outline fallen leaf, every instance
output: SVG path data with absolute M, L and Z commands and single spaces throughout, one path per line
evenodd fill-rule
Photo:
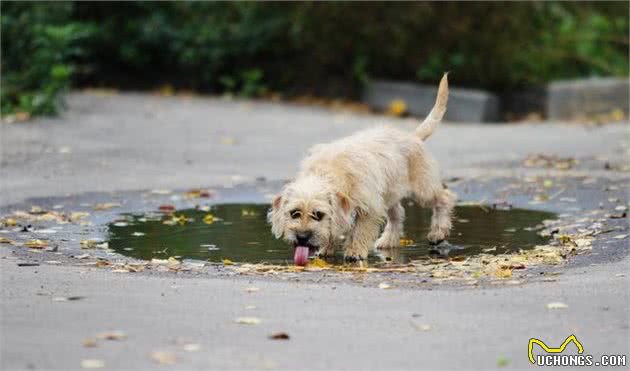
M 97 345 L 97 340 L 94 338 L 87 338 L 82 341 L 82 345 L 89 348 L 96 347 Z
M 107 331 L 109 332 L 104 332 L 99 334 L 96 336 L 98 339 L 105 340 L 124 340 L 128 337 L 127 336 L 124 332 L 120 331 Z
M 160 351 L 155 351 L 151 353 L 151 358 L 158 363 L 161 364 L 171 365 L 176 363 L 177 359 L 176 354 L 172 352 Z
M 122 205 L 119 203 L 98 203 L 92 208 L 96 211 L 102 211 L 109 210 L 115 207 L 119 207 Z
M 413 325 L 416 330 L 424 332 L 430 331 L 432 328 L 430 325 L 426 324 L 418 324 L 414 322 L 412 322 Z
M 211 214 L 206 214 L 208 215 L 204 216 L 203 221 L 205 224 L 213 224 L 215 220 L 214 216 Z
M 11 218 L 7 218 L 2 221 L 2 223 L 3 225 L 9 227 L 15 226 L 17 225 L 17 221 L 15 219 Z
M 222 261 L 224 266 L 229 266 L 235 264 L 229 259 L 223 259 Z
M 379 290 L 380 289 L 390 289 L 391 287 L 392 286 L 387 283 L 383 282 L 378 285 Z
M 414 241 L 411 239 L 409 239 L 401 238 L 399 241 L 400 246 L 409 246 L 414 244 Z
M 96 247 L 101 241 L 93 239 L 86 239 L 80 241 L 80 245 L 82 249 L 89 249 L 96 248 Z
M 512 269 L 508 268 L 499 267 L 494 273 L 496 277 L 501 278 L 511 278 L 512 276 Z
M 185 193 L 184 197 L 187 198 L 208 198 L 212 195 L 209 191 L 200 189 L 193 189 Z
M 37 239 L 33 239 L 24 243 L 24 246 L 34 249 L 44 249 L 49 246 L 47 241 L 45 241 Z
M 239 317 L 235 319 L 235 322 L 239 324 L 254 325 L 260 324 L 261 320 L 255 317 Z
M 627 235 L 625 234 L 620 234 L 622 235 L 617 235 L 612 238 L 619 239 L 623 239 L 627 237 Z
M 105 365 L 103 360 L 95 359 L 85 359 L 81 361 L 81 367 L 85 369 L 92 369 L 103 368 Z
M 270 334 L 269 339 L 274 340 L 289 340 L 290 338 L 290 337 L 287 333 L 281 332 L 278 333 Z
M 73 221 L 81 220 L 82 219 L 87 218 L 90 214 L 87 212 L 72 212 L 70 215 L 70 219 Z
M 568 305 L 564 303 L 560 302 L 551 302 L 546 305 L 547 309 L 564 309 L 568 308 Z
M 244 290 L 249 293 L 258 292 L 260 289 L 256 287 L 248 287 Z
M 505 357 L 501 356 L 497 358 L 497 367 L 504 367 L 508 366 L 509 362 L 509 359 Z
M 190 343 L 191 344 L 186 344 L 183 346 L 183 350 L 187 352 L 195 352 L 200 350 L 201 348 L 200 344 Z
M 321 268 L 324 268 L 329 267 L 329 264 L 325 261 L 324 260 L 317 257 L 315 258 L 309 262 L 309 266 Z
M 80 300 L 85 298 L 82 296 L 71 296 L 69 297 L 54 297 L 51 301 L 58 302 L 75 301 Z
M 163 213 L 167 213 L 169 214 L 175 212 L 176 209 L 174 205 L 160 205 L 158 208 L 159 211 Z
M 14 241 L 11 240 L 3 237 L 0 237 L 0 244 L 14 244 Z

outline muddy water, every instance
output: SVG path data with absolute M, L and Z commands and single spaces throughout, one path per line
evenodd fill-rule
M 237 262 L 291 263 L 293 254 L 292 248 L 273 238 L 266 220 L 268 205 L 252 204 L 226 204 L 214 206 L 209 212 L 192 209 L 178 211 L 172 215 L 151 214 L 141 215 L 127 214 L 109 225 L 109 246 L 119 253 L 139 259 L 166 258 L 173 256 L 190 259 L 217 261 L 228 259 Z M 553 219 L 556 214 L 522 209 L 502 210 L 491 210 L 474 206 L 456 207 L 453 232 L 448 242 L 437 248 L 430 245 L 425 238 L 430 220 L 430 211 L 414 206 L 408 206 L 405 227 L 405 242 L 411 245 L 394 250 L 377 253 L 370 257 L 370 261 L 391 260 L 400 263 L 433 255 L 471 255 L 483 252 L 498 253 L 530 248 L 546 241 L 535 232 L 544 219 Z

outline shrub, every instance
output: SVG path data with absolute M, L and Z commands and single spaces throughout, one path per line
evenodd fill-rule
M 163 84 L 206 92 L 228 92 L 245 96 L 255 96 L 271 91 L 283 93 L 357 97 L 366 81 L 373 77 L 435 83 L 445 69 L 451 71 L 453 80 L 459 85 L 502 91 L 544 83 L 552 79 L 599 75 L 628 76 L 628 2 L 622 2 L 418 2 L 402 3 L 380 2 L 302 2 L 280 3 L 249 2 L 134 2 L 19 3 L 2 2 L 2 114 L 23 110 L 39 114 L 54 113 L 57 106 L 59 93 L 67 89 L 71 81 L 76 85 L 104 85 L 122 88 L 153 88 Z
M 69 88 L 74 65 L 69 61 L 82 53 L 80 42 L 90 33 L 90 27 L 82 23 L 70 22 L 71 4 L 65 3 L 37 3 L 31 4 L 11 2 L 3 2 L 2 7 L 1 25 L 2 33 L 2 70 L 1 109 L 2 115 L 18 112 L 25 112 L 36 115 L 56 113 L 61 103 L 61 93 Z

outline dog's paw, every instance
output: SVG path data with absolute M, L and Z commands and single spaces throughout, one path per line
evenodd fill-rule
M 350 263 L 351 264 L 360 262 L 365 259 L 361 258 L 363 257 L 350 255 L 351 256 L 344 256 L 344 260 L 346 263 Z
M 380 250 L 387 249 L 395 248 L 399 247 L 400 243 L 400 239 L 390 235 L 383 235 L 379 237 L 379 238 L 375 243 L 374 247 L 377 249 L 382 249 Z
M 335 254 L 335 252 L 333 248 L 321 248 L 321 249 L 317 251 L 316 256 L 323 258 L 329 257 L 333 257 Z
M 437 245 L 443 241 L 448 237 L 449 233 L 448 229 L 438 228 L 434 228 L 436 229 L 432 229 L 428 234 L 427 237 L 431 244 Z

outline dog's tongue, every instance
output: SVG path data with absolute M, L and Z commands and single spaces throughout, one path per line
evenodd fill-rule
M 295 248 L 294 257 L 294 264 L 300 266 L 306 266 L 308 262 L 309 248 L 306 246 L 298 246 Z

